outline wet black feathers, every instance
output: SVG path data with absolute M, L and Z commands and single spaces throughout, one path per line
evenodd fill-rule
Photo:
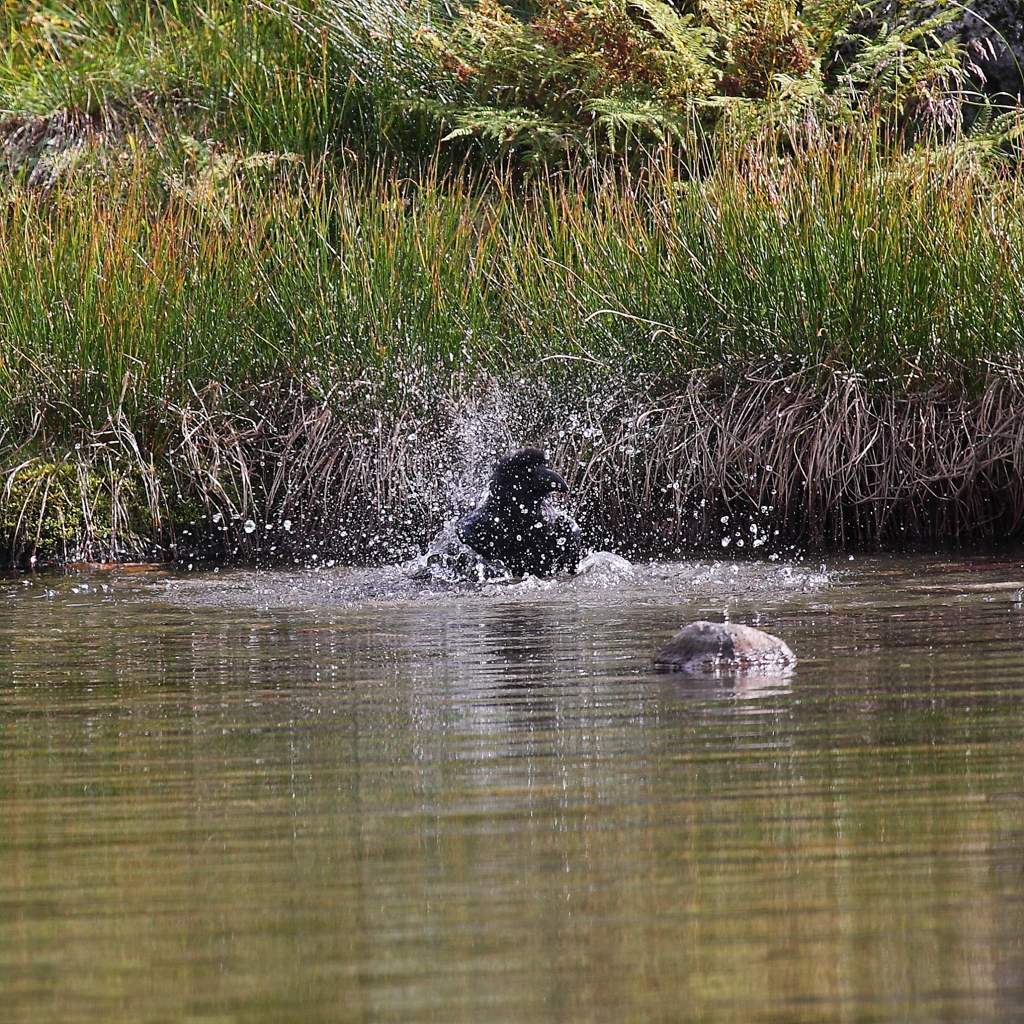
M 502 459 L 496 467 L 490 483 L 488 496 L 484 503 L 458 521 L 458 532 L 462 541 L 486 559 L 501 561 L 513 575 L 549 576 L 559 572 L 574 572 L 582 555 L 581 530 L 569 514 L 551 505 L 547 499 L 552 492 L 566 492 L 568 488 L 563 478 L 547 464 L 545 453 L 535 448 L 524 448 Z

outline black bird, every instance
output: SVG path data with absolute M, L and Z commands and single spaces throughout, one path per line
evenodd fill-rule
M 459 520 L 457 528 L 460 539 L 485 559 L 499 561 L 514 575 L 549 576 L 559 572 L 575 572 L 582 553 L 581 529 L 569 514 L 551 505 L 546 499 L 553 492 L 568 492 L 568 487 L 561 475 L 549 466 L 543 450 L 527 447 L 502 458 L 496 466 L 490 482 L 488 496 L 480 506 Z

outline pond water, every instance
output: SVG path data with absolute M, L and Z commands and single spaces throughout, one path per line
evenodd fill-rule
M 0 579 L 0 1005 L 4 1022 L 296 1024 L 300 1022 L 1021 1021 L 1024 1008 L 1024 551 L 994 556 L 920 556 L 811 562 L 602 564 L 576 580 L 433 591 L 390 569 L 182 574 L 114 572 Z M 650 657 L 683 621 L 726 616 L 782 635 L 800 659 L 789 678 L 695 680 L 652 672 Z

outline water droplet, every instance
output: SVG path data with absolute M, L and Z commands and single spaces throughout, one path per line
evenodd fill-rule
M 254 521 L 250 519 L 248 519 L 244 522 L 243 527 L 246 533 L 250 534 L 255 531 L 256 525 Z

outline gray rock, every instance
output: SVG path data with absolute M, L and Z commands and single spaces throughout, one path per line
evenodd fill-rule
M 797 658 L 783 640 L 757 629 L 739 624 L 698 621 L 683 627 L 655 657 L 654 666 L 661 671 L 679 671 L 695 674 L 706 674 L 724 671 L 755 672 L 760 675 L 783 674 L 794 666 Z
M 938 29 L 934 35 L 941 43 L 954 38 L 963 49 L 966 86 L 963 126 L 969 128 L 988 102 L 997 108 L 1012 108 L 1020 104 L 1024 86 L 1024 5 L 1018 0 L 967 0 L 961 5 L 957 5 L 957 15 Z M 919 24 L 943 8 L 938 0 L 920 0 L 910 5 L 892 0 L 877 0 L 861 9 L 861 15 L 849 26 L 850 32 L 875 39 L 883 23 Z M 830 59 L 832 73 L 839 73 L 845 65 L 856 59 L 858 47 L 847 42 L 841 45 Z
M 1018 0 L 975 0 L 965 4 L 967 8 L 940 33 L 940 37 L 957 37 L 966 50 L 968 78 L 979 96 L 1000 107 L 1012 107 L 1020 104 L 1024 86 L 1024 8 Z M 965 128 L 976 118 L 977 110 L 969 107 L 964 112 Z

